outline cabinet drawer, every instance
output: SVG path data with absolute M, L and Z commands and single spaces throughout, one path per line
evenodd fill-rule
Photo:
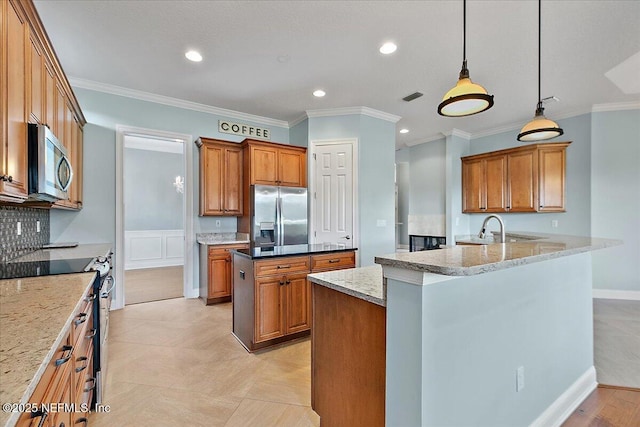
M 314 272 L 328 270 L 350 268 L 355 267 L 355 252 L 351 251 L 351 252 L 336 253 L 317 255 L 311 255 L 311 270 Z
M 273 260 L 263 261 L 255 261 L 255 277 L 279 274 L 286 274 L 294 272 L 309 272 L 309 258 L 308 256 L 301 257 L 287 257 Z
M 224 253 L 231 249 L 245 249 L 249 247 L 248 243 L 244 244 L 230 244 L 214 245 L 210 245 L 208 249 L 208 254 L 209 256 L 214 255 L 218 255 L 222 253 Z

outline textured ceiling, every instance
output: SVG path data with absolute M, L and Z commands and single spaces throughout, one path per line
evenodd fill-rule
M 300 118 L 306 110 L 364 106 L 402 117 L 396 128 L 409 127 L 410 133 L 397 136 L 397 146 L 419 143 L 456 128 L 472 134 L 528 121 L 533 115 L 537 99 L 537 1 L 469 1 L 467 7 L 467 57 L 472 80 L 485 86 L 495 97 L 495 106 L 485 113 L 465 118 L 443 118 L 435 112 L 443 94 L 455 84 L 462 62 L 462 1 L 79 1 L 34 1 L 67 76 L 166 96 L 290 122 Z M 546 114 L 551 119 L 590 110 L 593 104 L 640 101 L 640 94 L 626 94 L 603 74 L 640 51 L 640 1 L 548 1 L 542 3 L 542 97 L 554 95 L 562 101 L 547 105 Z M 384 57 L 377 48 L 388 39 L 399 45 L 396 53 Z M 205 58 L 200 64 L 184 60 L 184 51 L 197 48 Z M 400 98 L 419 90 L 424 96 L 408 104 Z M 314 89 L 323 88 L 328 94 L 322 99 L 311 96 Z M 637 79 L 640 71 L 631 69 Z

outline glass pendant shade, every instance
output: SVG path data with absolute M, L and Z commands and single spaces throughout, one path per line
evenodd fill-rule
M 468 76 L 461 76 L 456 85 L 444 95 L 442 102 L 438 105 L 438 113 L 445 116 L 458 117 L 471 115 L 479 113 L 488 109 L 493 105 L 493 96 L 488 94 L 486 90 L 483 86 L 473 83 Z
M 523 127 L 517 138 L 518 141 L 539 141 L 554 138 L 563 134 L 563 130 L 558 125 L 558 124 L 551 120 L 546 118 L 543 113 L 544 109 L 542 107 L 538 107 L 534 118 Z

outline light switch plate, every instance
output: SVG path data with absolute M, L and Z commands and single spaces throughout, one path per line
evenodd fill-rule
M 21 222 L 18 221 L 17 224 L 17 235 L 20 236 L 22 232 L 22 229 Z

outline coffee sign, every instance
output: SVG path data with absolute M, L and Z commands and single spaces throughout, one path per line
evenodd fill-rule
M 219 120 L 218 125 L 218 132 L 224 133 L 244 136 L 252 138 L 259 138 L 269 140 L 270 138 L 270 130 L 265 128 L 261 128 L 245 124 L 241 124 L 223 120 Z

